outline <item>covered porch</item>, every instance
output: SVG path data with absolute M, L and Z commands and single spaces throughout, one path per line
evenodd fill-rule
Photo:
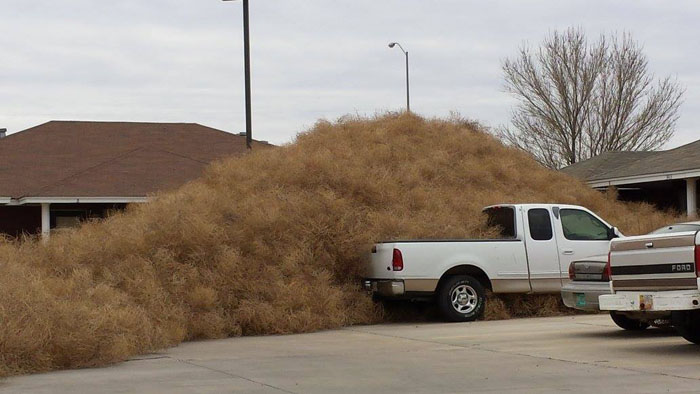
M 602 190 L 614 185 L 618 190 L 620 200 L 627 201 L 641 201 L 650 203 L 661 209 L 670 209 L 685 213 L 688 218 L 698 218 L 698 182 L 700 178 L 700 173 L 689 176 L 683 176 L 671 174 L 662 174 L 655 176 L 637 177 L 637 179 L 623 179 L 594 182 L 588 182 L 593 187 Z
M 116 212 L 123 211 L 129 203 L 137 203 L 144 202 L 148 199 L 141 197 L 123 197 L 119 198 L 44 198 L 8 199 L 0 200 L 5 203 L 0 205 L 0 234 L 14 238 L 26 235 L 39 235 L 43 238 L 48 238 L 53 231 L 77 227 L 83 222 L 89 220 L 96 220 L 105 218 Z

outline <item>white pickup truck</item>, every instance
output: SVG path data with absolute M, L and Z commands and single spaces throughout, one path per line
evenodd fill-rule
M 470 321 L 479 317 L 484 310 L 486 289 L 496 293 L 558 293 L 563 283 L 568 282 L 568 268 L 571 261 L 607 253 L 611 239 L 620 236 L 618 230 L 584 207 L 561 204 L 504 204 L 485 208 L 489 226 L 497 226 L 501 235 L 500 239 L 476 240 L 455 239 L 445 240 L 397 240 L 381 242 L 374 246 L 364 282 L 365 288 L 381 298 L 430 299 L 436 301 L 444 317 L 451 321 Z
M 611 243 L 607 269 L 610 273 L 612 294 L 599 296 L 599 306 L 601 310 L 610 310 L 612 316 L 647 325 L 655 320 L 671 318 L 671 323 L 683 337 L 693 343 L 700 344 L 700 222 L 688 222 L 662 228 L 648 235 L 615 240 Z

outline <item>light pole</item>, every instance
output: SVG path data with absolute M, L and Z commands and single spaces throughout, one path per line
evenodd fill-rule
M 252 137 L 251 98 L 250 62 L 250 51 L 249 28 L 249 0 L 243 0 L 243 18 L 244 40 L 245 88 L 245 99 L 246 121 L 246 145 L 249 150 L 252 149 Z M 221 0 L 224 1 L 236 1 L 234 0 Z
M 392 42 L 388 44 L 389 48 L 393 48 L 397 45 L 405 55 L 406 71 L 406 100 L 407 112 L 411 113 L 410 112 L 410 100 L 409 77 L 409 56 L 408 51 L 404 50 L 404 48 L 397 42 Z

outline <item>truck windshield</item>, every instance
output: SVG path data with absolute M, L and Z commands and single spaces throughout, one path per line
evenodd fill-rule
M 502 207 L 498 206 L 489 208 L 483 211 L 487 214 L 487 225 L 490 227 L 494 227 L 498 229 L 500 238 L 516 238 L 515 221 L 515 211 L 513 207 Z
M 681 232 L 696 231 L 700 231 L 700 224 L 674 224 L 674 225 L 663 227 L 653 231 L 649 234 L 661 234 Z

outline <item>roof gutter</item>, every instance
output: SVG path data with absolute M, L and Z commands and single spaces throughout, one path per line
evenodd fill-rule
M 0 197 L 0 204 L 2 204 L 6 205 L 11 203 L 12 199 L 11 197 Z
M 54 204 L 61 204 L 100 203 L 144 203 L 148 201 L 149 197 L 25 197 L 17 199 L 11 199 L 6 203 L 12 205 L 37 204 L 45 203 Z M 0 202 L 2 202 L 2 198 L 0 198 Z
M 651 174 L 646 174 L 626 177 L 608 178 L 597 180 L 585 181 L 588 185 L 594 188 L 621 185 L 625 185 L 642 183 L 653 182 L 700 177 L 700 169 L 694 169 L 690 170 L 686 170 Z

